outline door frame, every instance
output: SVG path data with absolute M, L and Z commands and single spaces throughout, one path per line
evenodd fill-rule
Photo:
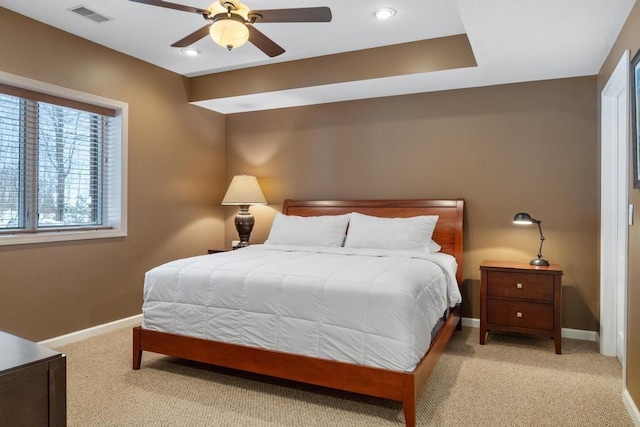
M 618 317 L 620 314 L 623 327 L 623 344 L 622 357 L 623 375 L 626 376 L 626 291 L 627 287 L 629 207 L 628 201 L 629 123 L 629 52 L 627 49 L 622 56 L 601 94 L 601 192 L 600 271 L 600 352 L 608 356 L 617 356 Z

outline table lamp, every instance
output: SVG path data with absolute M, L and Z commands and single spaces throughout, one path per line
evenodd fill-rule
M 542 233 L 541 226 L 541 221 L 533 218 L 527 213 L 520 212 L 522 213 L 518 213 L 514 216 L 513 223 L 516 224 L 529 225 L 535 223 L 538 227 L 540 235 L 540 245 L 538 253 L 537 258 L 531 260 L 529 265 L 542 266 L 549 266 L 549 262 L 545 259 L 543 257 L 541 252 L 542 250 L 543 243 L 545 239 Z
M 235 224 L 240 240 L 238 247 L 245 247 L 249 245 L 249 238 L 255 222 L 254 218 L 249 211 L 250 205 L 261 205 L 268 204 L 255 176 L 244 174 L 234 176 L 222 201 L 221 205 L 235 205 L 240 206 L 240 210 L 235 219 Z

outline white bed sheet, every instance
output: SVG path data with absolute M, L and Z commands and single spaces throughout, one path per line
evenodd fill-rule
M 441 253 L 431 254 L 424 252 L 293 246 L 254 245 L 238 250 L 177 260 L 152 269 L 145 275 L 143 313 L 143 328 L 321 358 L 402 371 L 412 371 L 428 348 L 432 329 L 445 310 L 461 302 L 461 296 L 455 279 L 456 263 L 454 257 Z

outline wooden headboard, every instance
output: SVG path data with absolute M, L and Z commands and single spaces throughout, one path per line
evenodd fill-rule
M 442 247 L 441 251 L 454 256 L 458 265 L 456 276 L 458 283 L 462 284 L 463 258 L 463 209 L 464 203 L 463 199 L 437 200 L 416 199 L 400 200 L 348 200 L 326 201 L 296 200 L 286 199 L 283 206 L 283 213 L 289 215 L 305 216 L 338 215 L 354 212 L 381 217 L 408 217 L 422 215 L 439 215 L 432 239 Z

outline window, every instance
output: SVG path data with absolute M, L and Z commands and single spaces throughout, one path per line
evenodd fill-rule
M 122 236 L 126 235 L 125 209 L 126 205 L 125 142 L 126 104 L 120 103 L 40 83 L 33 86 L 45 87 L 47 92 L 32 90 L 37 88 L 4 84 L 0 74 L 0 244 L 10 244 Z

